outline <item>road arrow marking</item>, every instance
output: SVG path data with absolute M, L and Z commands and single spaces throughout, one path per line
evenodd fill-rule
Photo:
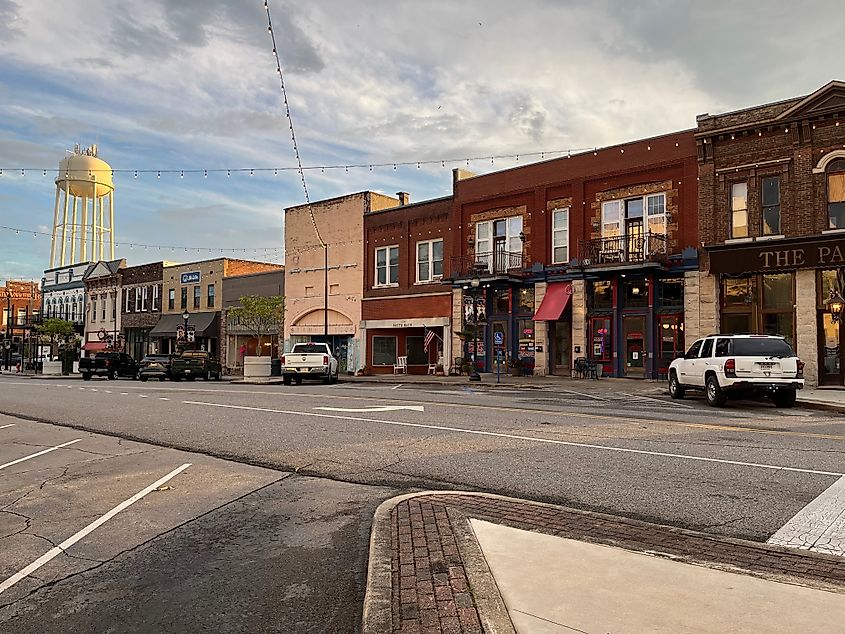
M 424 406 L 418 405 L 420 406 L 378 406 L 362 408 L 350 408 L 328 407 L 317 407 L 313 409 L 319 410 L 338 412 L 363 413 L 381 412 L 407 410 L 410 411 L 424 412 Z

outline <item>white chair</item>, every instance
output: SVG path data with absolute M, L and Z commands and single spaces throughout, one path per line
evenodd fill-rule
M 394 364 L 393 369 L 394 375 L 400 374 L 407 374 L 407 356 L 400 356 L 397 360 L 397 364 Z
M 427 374 L 430 375 L 436 374 L 437 364 L 428 363 L 428 369 Z

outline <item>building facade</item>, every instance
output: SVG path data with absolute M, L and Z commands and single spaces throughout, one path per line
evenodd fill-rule
M 150 337 L 150 333 L 160 320 L 164 262 L 155 262 L 122 269 L 121 323 L 125 342 L 125 351 L 139 362 L 147 354 L 158 353 L 158 341 Z
M 240 306 L 240 298 L 247 296 L 269 297 L 278 296 L 284 297 L 285 272 L 282 268 L 232 277 L 224 277 L 223 282 L 223 315 L 222 322 L 224 327 L 223 340 L 225 344 L 221 355 L 221 359 L 227 374 L 243 374 L 243 356 L 257 356 L 259 343 L 262 347 L 261 356 L 279 357 L 280 337 L 283 337 L 283 322 L 277 323 L 269 337 L 265 335 L 260 343 L 255 335 L 229 316 L 228 312 L 231 308 Z
M 89 261 L 45 270 L 42 280 L 42 314 L 44 318 L 56 318 L 71 322 L 79 335 L 83 335 L 86 311 L 86 295 L 84 277 L 92 265 Z
M 362 344 L 359 334 L 359 326 L 362 319 L 362 300 L 364 284 L 364 253 L 363 226 L 365 213 L 397 206 L 399 199 L 368 191 L 285 209 L 285 279 L 286 309 L 284 349 L 289 351 L 293 344 L 308 341 L 328 342 L 337 355 L 341 372 L 354 372 L 363 365 Z
M 90 355 L 106 349 L 123 349 L 123 336 L 121 322 L 122 271 L 126 264 L 124 259 L 108 261 L 99 261 L 92 264 L 84 275 L 86 306 L 82 351 Z
M 364 288 L 360 329 L 363 365 L 375 373 L 392 373 L 402 357 L 407 359 L 407 373 L 425 374 L 438 368 L 447 373 L 451 365 L 451 284 L 444 280 L 445 264 L 448 260 L 449 235 L 453 229 L 449 225 L 452 203 L 452 196 L 410 205 L 407 193 L 398 193 L 400 206 L 382 210 L 371 210 L 364 215 Z
M 14 353 L 24 355 L 24 345 L 29 339 L 35 325 L 40 321 L 41 303 L 41 293 L 38 282 L 7 280 L 4 286 L 0 288 L 0 307 L 2 307 L 2 320 L 0 320 L 0 338 L 2 338 L 4 347 L 9 341 L 9 354 Z
M 177 329 L 185 323 L 194 330 L 196 349 L 206 350 L 219 357 L 221 353 L 222 330 L 221 317 L 223 303 L 221 295 L 224 278 L 265 271 L 281 270 L 281 266 L 275 264 L 227 258 L 215 259 L 163 267 L 161 315 L 157 324 L 150 332 L 150 338 L 156 340 L 158 349 L 162 353 L 175 354 L 177 350 Z
M 593 359 L 606 375 L 633 377 L 658 376 L 684 348 L 684 279 L 687 271 L 697 270 L 697 178 L 694 132 L 685 131 L 471 178 L 455 178 L 451 229 L 452 329 L 454 333 L 452 347 L 475 359 L 478 370 L 494 371 L 498 365 L 528 373 L 569 375 L 577 358 Z
M 696 337 L 712 332 L 735 333 L 763 333 L 784 335 L 805 363 L 805 376 L 809 384 L 845 385 L 842 321 L 839 314 L 845 287 L 845 123 L 845 82 L 832 82 L 809 95 L 730 113 L 699 116 L 696 137 L 699 166 L 699 202 L 700 236 L 703 248 L 702 269 L 690 287 L 698 290 L 688 294 L 688 335 Z

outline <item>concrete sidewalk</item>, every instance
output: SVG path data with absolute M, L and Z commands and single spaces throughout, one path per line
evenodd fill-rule
M 575 632 L 723 633 L 728 632 L 760 633 L 833 632 L 845 624 L 845 595 L 676 561 L 605 545 L 592 544 L 472 519 L 471 526 L 517 632 L 521 634 L 561 634 Z

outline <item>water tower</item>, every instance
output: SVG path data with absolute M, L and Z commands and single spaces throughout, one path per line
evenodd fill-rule
M 53 228 L 50 261 L 51 268 L 95 260 L 114 259 L 114 240 L 113 233 L 114 211 L 114 188 L 111 167 L 104 161 L 98 158 L 96 145 L 83 149 L 76 145 L 73 152 L 60 161 L 56 185 Z

